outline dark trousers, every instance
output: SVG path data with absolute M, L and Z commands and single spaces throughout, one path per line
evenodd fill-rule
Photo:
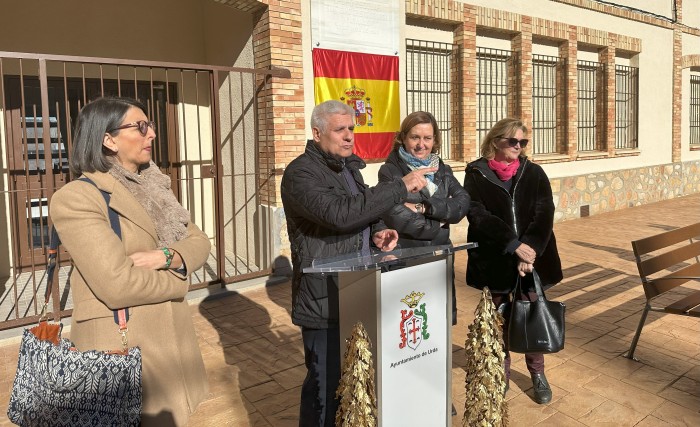
M 307 368 L 307 374 L 301 389 L 301 397 L 299 423 L 299 427 L 330 427 L 335 426 L 335 417 L 338 401 L 335 396 L 339 384 L 341 367 L 339 330 L 337 326 L 329 329 L 314 329 L 302 327 L 302 334 L 305 356 L 305 364 Z
M 528 370 L 531 374 L 540 373 L 544 373 L 544 355 L 541 353 L 527 353 L 525 356 L 526 365 Z M 503 333 L 505 357 L 505 367 L 506 381 L 508 381 L 510 377 L 510 369 L 511 361 L 510 354 L 508 350 L 508 327 L 510 314 L 510 310 L 505 310 L 504 315 L 505 320 L 503 326 Z M 494 293 L 496 294 L 492 294 L 492 300 L 497 308 L 502 304 L 510 301 L 510 294 Z M 525 301 L 533 301 L 537 300 L 537 294 L 534 292 L 521 293 L 518 299 Z

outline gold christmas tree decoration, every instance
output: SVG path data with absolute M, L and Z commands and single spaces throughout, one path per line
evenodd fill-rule
M 505 396 L 506 378 L 505 380 L 503 341 L 502 330 L 503 320 L 492 301 L 488 288 L 483 288 L 481 299 L 475 311 L 475 319 L 469 327 L 469 332 L 465 344 L 466 360 L 466 395 L 465 410 L 462 422 L 463 427 L 484 426 L 494 426 L 499 427 L 508 425 L 508 410 Z
M 337 427 L 375 427 L 377 423 L 377 403 L 374 380 L 375 374 L 371 351 L 371 343 L 363 324 L 359 321 L 354 327 L 345 352 L 341 379 L 336 394 L 340 401 L 336 416 L 335 423 Z

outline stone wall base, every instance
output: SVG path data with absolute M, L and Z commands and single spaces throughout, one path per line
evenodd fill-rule
M 700 161 L 688 161 L 652 166 L 553 179 L 551 182 L 556 209 L 555 222 L 568 220 L 655 202 L 700 192 L 700 177 L 698 173 Z

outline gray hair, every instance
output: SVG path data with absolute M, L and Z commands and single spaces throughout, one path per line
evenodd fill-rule
M 110 97 L 101 97 L 85 105 L 79 113 L 74 133 L 73 150 L 70 157 L 70 167 L 72 174 L 76 178 L 86 172 L 107 172 L 112 166 L 113 161 L 110 157 L 115 154 L 103 146 L 104 135 L 109 131 L 113 135 L 117 136 L 120 130 L 112 130 L 119 127 L 130 108 L 135 107 L 146 113 L 146 107 L 138 101 L 130 98 Z
M 323 133 L 326 129 L 327 121 L 328 117 L 335 114 L 349 115 L 354 118 L 354 111 L 352 107 L 340 101 L 334 100 L 330 100 L 321 103 L 315 106 L 312 112 L 310 123 L 312 128 L 317 128 Z

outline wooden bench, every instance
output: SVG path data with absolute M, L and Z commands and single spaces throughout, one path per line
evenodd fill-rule
M 649 311 L 654 311 L 687 316 L 700 317 L 700 289 L 683 295 L 674 295 L 670 291 L 690 281 L 700 280 L 700 223 L 690 225 L 631 242 L 646 299 L 646 303 L 636 332 L 626 357 L 634 360 L 634 352 Z M 655 305 L 660 298 L 666 302 L 662 305 Z M 667 298 L 672 295 L 677 298 Z

